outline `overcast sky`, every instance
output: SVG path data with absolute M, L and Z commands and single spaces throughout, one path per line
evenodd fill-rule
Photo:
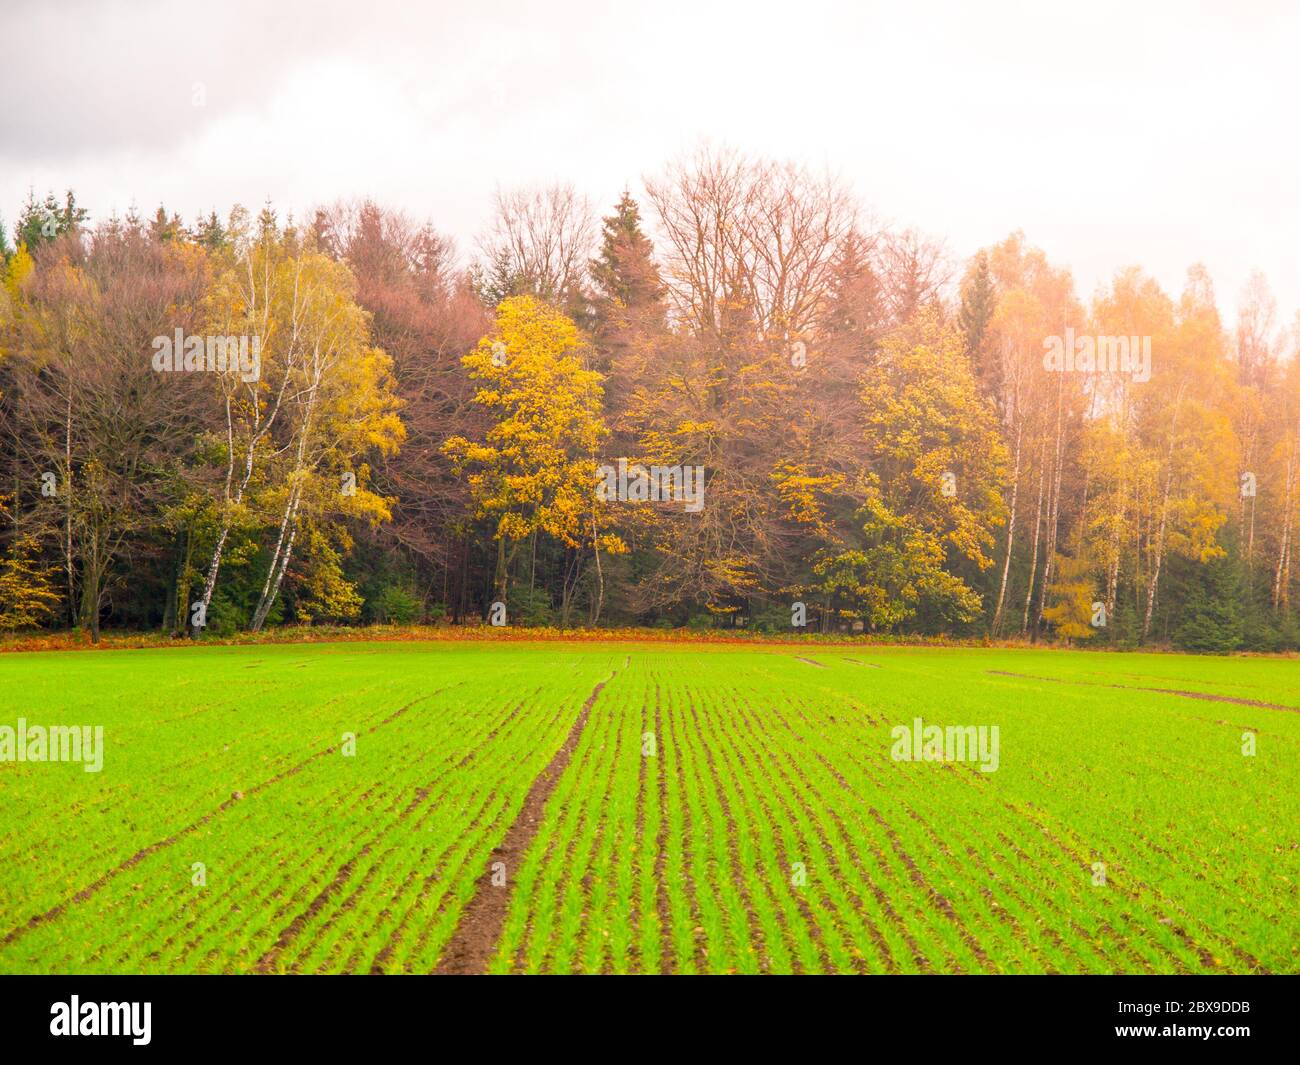
M 374 0 L 216 3 L 0 0 L 0 37 L 8 44 L 0 125 L 0 214 L 10 228 L 27 194 L 72 186 L 95 218 L 163 204 L 185 216 L 267 200 L 302 217 L 312 205 L 365 195 L 430 220 L 467 250 L 486 221 L 494 187 L 571 180 L 601 209 L 704 141 L 806 163 L 839 174 L 882 219 L 938 235 L 961 258 L 1019 228 L 1054 261 L 1071 267 L 1085 298 L 1122 266 L 1140 263 L 1175 297 L 1191 262 L 1205 262 L 1229 320 L 1251 269 L 1265 271 L 1287 324 L 1300 308 L 1300 4 L 1259 2 L 889 3 L 564 0 L 530 4 L 436 0 L 422 5 Z

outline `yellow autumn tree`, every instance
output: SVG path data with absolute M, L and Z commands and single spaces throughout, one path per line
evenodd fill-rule
M 319 545 L 346 536 L 339 525 L 360 519 L 375 524 L 391 519 L 391 501 L 366 486 L 366 456 L 395 454 L 405 436 L 387 354 L 370 343 L 370 317 L 356 300 L 356 280 L 348 267 L 326 255 L 291 229 L 278 230 L 272 219 L 264 218 L 254 239 L 238 244 L 220 264 L 206 301 L 206 328 L 216 336 L 251 336 L 258 351 L 256 371 L 214 374 L 225 424 L 215 443 L 226 460 L 221 498 L 215 501 L 214 546 L 200 602 L 208 608 L 227 546 L 242 531 L 271 536 L 270 557 L 250 626 L 260 631 L 275 606 L 302 530 Z M 352 617 L 354 596 L 340 593 L 327 597 L 342 609 L 315 611 L 312 616 Z M 314 559 L 329 569 L 328 552 L 316 551 L 305 558 L 309 572 Z M 325 571 L 317 577 L 329 585 L 343 579 Z
M 539 531 L 572 548 L 592 547 L 599 568 L 600 553 L 615 554 L 628 550 L 613 530 L 613 512 L 597 501 L 597 454 L 608 433 L 602 417 L 602 377 L 584 365 L 585 342 L 575 324 L 565 315 L 530 295 L 505 299 L 497 308 L 495 327 L 462 361 L 479 385 L 474 400 L 496 417 L 481 442 L 454 435 L 442 446 L 458 473 L 467 475 L 477 518 L 492 522 L 498 547 L 494 586 L 498 597 L 505 602 L 509 570 L 521 542 Z
M 35 627 L 52 616 L 60 601 L 60 597 L 54 586 L 53 571 L 39 562 L 39 542 L 33 535 L 16 536 L 8 552 L 0 561 L 0 632 Z M 0 517 L 4 514 L 3 498 L 0 498 Z
M 863 471 L 854 492 L 863 500 L 852 527 L 819 552 L 814 567 L 823 594 L 849 601 L 842 613 L 862 618 L 871 631 L 894 630 L 922 613 L 960 624 L 976 618 L 982 599 L 957 571 L 963 564 L 981 571 L 992 565 L 993 529 L 1006 519 L 1000 491 L 1006 480 L 1007 455 L 992 408 L 979 393 L 959 333 L 928 310 L 884 339 L 863 381 L 860 394 L 864 432 L 861 448 Z M 806 514 L 816 529 L 816 510 L 803 501 L 794 514 Z M 790 505 L 799 502 L 788 490 L 782 493 Z
M 1043 612 L 1044 620 L 1052 627 L 1057 637 L 1069 645 L 1073 642 L 1090 639 L 1095 635 L 1094 618 L 1100 619 L 1100 615 L 1095 615 L 1095 586 L 1092 574 L 1092 565 L 1086 557 L 1058 555 L 1055 560 L 1055 580 L 1047 587 Z

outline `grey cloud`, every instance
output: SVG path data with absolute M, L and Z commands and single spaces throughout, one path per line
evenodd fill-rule
M 82 0 L 22 0 L 0 6 L 0 38 L 11 43 L 5 82 L 11 100 L 0 112 L 0 155 L 13 159 L 57 161 L 85 153 L 156 149 L 184 141 L 221 117 L 261 105 L 301 61 L 337 55 L 372 57 L 380 63 L 418 36 L 387 0 L 369 1 L 360 11 L 355 3 L 245 0 L 222 4 L 147 0 L 97 4 Z

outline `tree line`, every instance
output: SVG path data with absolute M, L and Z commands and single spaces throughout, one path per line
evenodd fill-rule
M 1292 552 L 1300 494 L 1300 377 L 1294 345 L 1262 275 L 1252 277 L 1227 328 L 1206 269 L 1192 265 L 1177 296 L 1130 266 L 1085 301 L 1068 272 L 1016 233 L 959 263 L 932 236 L 879 223 L 838 179 L 728 150 L 700 150 L 649 179 L 640 203 L 626 192 L 603 219 L 570 185 L 497 193 L 492 224 L 467 256 L 432 227 L 369 201 L 318 208 L 306 222 L 238 208 L 188 224 L 166 210 L 91 223 L 73 195 L 27 201 L 10 238 L 0 229 L 0 629 L 118 627 L 192 637 L 290 623 L 507 623 L 532 626 L 680 626 L 1033 639 L 1218 651 L 1296 649 Z M 697 471 L 700 500 L 609 498 L 596 485 L 622 459 L 621 471 Z

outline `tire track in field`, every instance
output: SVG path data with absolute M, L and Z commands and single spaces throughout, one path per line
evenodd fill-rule
M 417 870 L 410 871 L 395 895 L 393 903 L 383 909 L 375 918 L 375 927 L 379 928 L 392 917 L 395 900 L 419 883 L 415 898 L 406 902 L 400 922 L 388 932 L 384 945 L 371 959 L 369 971 L 373 976 L 386 973 L 413 915 L 424 903 L 432 886 L 440 881 L 457 852 L 457 845 L 450 843 L 435 855 L 437 863 L 434 871 L 421 878 Z M 467 805 L 477 804 L 475 815 L 461 836 L 461 842 L 465 844 L 464 857 L 445 882 L 453 883 L 472 855 L 475 832 L 491 807 L 496 795 L 495 787 L 485 792 L 472 792 L 464 797 Z M 504 730 L 511 728 L 530 698 L 540 695 L 543 689 L 537 688 L 529 696 L 517 703 L 504 719 L 494 724 L 482 739 L 454 764 L 453 770 L 464 769 L 490 746 Z M 354 946 L 343 971 L 350 973 L 356 972 L 360 964 L 359 948 Z M 449 774 L 444 773 L 426 787 L 418 797 L 421 802 L 432 792 L 434 785 L 448 779 Z M 444 787 L 435 798 L 430 811 L 454 793 Z M 417 951 L 425 940 L 422 936 L 417 945 Z M 487 831 L 496 828 L 495 818 Z M 322 928 L 317 938 L 324 934 L 327 928 Z M 548 729 L 553 718 L 544 723 Z
M 492 871 L 490 865 L 480 876 L 473 896 L 462 912 L 456 931 L 446 945 L 434 972 L 440 974 L 480 974 L 485 972 L 501 935 L 514 887 L 512 878 L 504 889 L 492 885 Z M 584 704 L 567 737 L 548 764 L 534 781 L 517 816 L 502 841 L 488 856 L 517 868 L 538 833 L 547 800 L 570 762 L 587 723 L 593 705 L 604 688 L 618 674 L 616 669 L 607 679 L 597 684 Z
M 530 951 L 536 942 L 539 955 L 536 968 L 543 971 L 556 959 L 556 937 L 554 918 L 563 916 L 566 890 L 571 879 L 568 870 L 579 868 L 577 850 L 589 821 L 590 808 L 597 797 L 612 794 L 612 777 L 617 767 L 610 765 L 611 780 L 592 783 L 585 791 L 577 785 L 594 777 L 600 769 L 605 735 L 597 733 L 598 725 L 592 725 L 591 741 L 577 763 L 570 762 L 569 771 L 573 777 L 568 790 L 553 800 L 558 803 L 553 819 L 556 827 L 547 837 L 538 859 L 532 864 L 540 870 L 560 869 L 559 873 L 541 887 L 534 881 L 530 895 L 522 904 L 527 915 L 522 932 L 511 956 L 511 971 L 527 971 Z M 582 882 L 580 921 L 586 924 L 593 919 L 586 892 L 591 880 L 589 871 Z M 547 887 L 554 888 L 550 908 L 542 906 L 542 894 Z M 578 930 L 571 945 L 573 955 L 579 951 L 584 932 Z M 531 850 L 522 854 L 515 875 L 520 876 L 530 854 Z M 605 721 L 606 728 L 613 729 L 616 716 L 612 713 Z M 553 920 L 539 929 L 540 919 L 543 915 Z M 503 952 L 506 945 L 503 938 L 493 952 Z M 511 905 L 507 905 L 505 921 L 509 920 Z M 558 792 L 561 781 L 558 777 L 554 788 Z M 585 861 L 590 862 L 590 847 Z
M 595 775 L 599 769 L 604 736 L 597 733 L 598 725 L 592 725 L 592 739 L 581 757 L 559 773 L 546 802 L 554 798 L 565 772 L 571 772 L 575 778 L 569 791 L 555 800 L 558 804 L 554 817 L 557 827 L 547 838 L 538 867 L 545 869 L 557 868 L 562 871 L 554 882 L 554 896 L 549 917 L 562 916 L 569 879 L 567 870 L 578 867 L 576 851 L 587 825 L 590 802 L 576 783 Z M 523 901 L 529 916 L 511 959 L 511 971 L 526 971 L 528 953 L 535 939 L 540 945 L 538 968 L 544 971 L 555 958 L 555 922 L 547 928 L 545 937 L 538 935 L 538 917 L 542 910 L 537 885 L 533 884 L 533 894 Z M 513 883 L 520 874 L 532 849 L 530 844 L 520 851 L 508 881 L 512 886 L 499 934 L 485 965 L 490 964 L 493 956 L 504 947 L 504 927 L 509 918 L 513 901 Z M 607 782 L 589 789 L 597 796 L 610 794 L 611 785 Z M 576 955 L 582 934 L 579 930 L 572 946 Z M 565 835 L 566 825 L 571 819 L 573 828 Z M 583 907 L 587 906 L 584 880 Z M 539 832 L 542 818 L 539 814 L 537 821 Z M 576 743 L 571 754 L 578 755 Z M 583 921 L 591 919 L 589 910 Z M 615 719 L 611 714 L 606 726 Z M 584 727 L 583 739 L 589 735 Z
M 406 904 L 400 922 L 389 934 L 384 947 L 375 955 L 369 971 L 373 974 L 389 972 L 389 965 L 404 940 L 405 932 L 432 894 L 437 905 L 435 914 L 427 920 L 402 964 L 402 972 L 413 973 L 413 960 L 426 949 L 431 935 L 435 935 L 441 919 L 457 903 L 453 887 L 467 868 L 481 860 L 476 850 L 480 842 L 491 838 L 507 813 L 509 804 L 506 800 L 497 810 L 498 789 L 504 782 L 500 780 L 486 792 L 472 791 L 465 796 L 460 812 L 474 806 L 474 815 L 459 837 L 445 844 L 436 856 L 437 867 L 424 877 L 415 899 Z M 527 743 L 537 744 L 564 717 L 564 710 L 561 706 L 554 715 L 536 723 L 531 732 L 524 733 L 525 724 L 507 734 L 512 740 L 517 734 Z M 486 739 L 456 765 L 457 769 L 464 767 L 489 746 Z M 490 734 L 493 740 L 516 717 L 522 703 Z M 453 792 L 445 792 L 438 797 L 439 803 Z M 490 823 L 479 829 L 489 817 Z M 540 687 L 533 694 L 540 694 Z
M 423 906 L 434 885 L 445 882 L 436 898 L 437 907 L 433 916 L 426 920 L 402 964 L 402 973 L 414 973 L 414 961 L 428 949 L 431 938 L 437 935 L 442 918 L 458 905 L 453 886 L 465 871 L 481 862 L 481 856 L 475 851 L 480 843 L 492 837 L 508 812 L 509 800 L 494 788 L 487 793 L 462 837 L 444 849 L 439 858 L 440 867 L 425 878 L 416 906 Z M 393 933 L 394 950 L 403 943 L 402 934 L 415 915 L 416 907 L 408 906 L 398 930 Z M 472 835 L 489 817 L 491 822 L 476 835 Z M 444 944 L 455 931 L 452 927 Z M 441 871 L 445 868 L 449 871 L 444 878 Z M 459 863 L 451 869 L 451 862 Z
M 398 848 L 389 846 L 376 855 L 365 872 L 305 943 L 294 942 L 296 958 L 289 967 L 291 972 L 298 974 L 330 932 L 343 918 L 365 902 L 373 881 L 381 874 L 385 862 L 398 852 Z M 352 974 L 361 963 L 365 943 L 358 942 L 360 925 L 352 925 L 330 948 L 324 959 L 316 963 L 313 971 L 320 973 L 339 971 Z M 374 848 L 388 841 L 390 832 L 419 807 L 419 813 L 408 831 L 419 834 L 422 826 L 433 817 L 445 792 L 434 796 L 432 785 L 416 789 L 416 798 L 382 834 L 368 842 L 355 861 L 368 856 Z M 373 918 L 375 926 L 393 914 L 390 905 Z M 418 871 L 411 870 L 402 886 L 403 890 L 418 879 Z M 348 956 L 339 967 L 338 961 L 346 950 Z M 385 813 L 391 812 L 391 805 Z
M 337 751 L 340 745 L 334 744 L 310 755 L 301 762 L 249 788 L 246 792 L 238 793 L 198 820 L 167 837 L 140 850 L 67 899 L 41 914 L 35 915 L 25 924 L 12 929 L 0 942 L 0 946 L 7 947 L 33 929 L 58 918 L 72 906 L 90 898 L 123 873 L 139 864 L 149 857 L 197 831 L 237 803 L 299 773 L 310 764 Z M 416 705 L 464 683 L 459 682 L 413 700 L 367 730 L 364 734 L 369 735 L 400 717 Z
M 435 871 L 422 877 L 418 868 L 410 870 L 400 886 L 393 894 L 393 901 L 377 914 L 373 923 L 373 930 L 379 930 L 395 916 L 395 907 L 401 905 L 402 917 L 388 934 L 383 947 L 372 955 L 368 971 L 372 975 L 383 975 L 387 973 L 395 952 L 411 919 L 426 897 L 429 887 L 441 878 L 452 858 L 454 848 L 449 846 L 437 854 Z M 495 791 L 489 791 L 482 799 L 476 812 L 465 831 L 466 838 L 471 841 L 496 795 Z M 342 971 L 350 975 L 358 972 L 364 960 L 361 946 L 354 944 Z M 415 898 L 399 903 L 399 899 L 406 900 L 411 890 L 415 890 Z M 463 866 L 467 862 L 473 848 L 469 846 Z M 326 967 L 320 967 L 317 972 L 329 971 Z M 454 873 L 449 879 L 455 881 Z
M 532 895 L 525 902 L 525 908 L 529 913 L 523 932 L 513 952 L 511 964 L 514 970 L 525 971 L 528 964 L 528 954 L 535 941 L 539 952 L 538 968 L 545 970 L 556 958 L 556 932 L 554 918 L 563 916 L 566 890 L 570 879 L 568 870 L 578 867 L 577 849 L 587 826 L 591 806 L 596 797 L 611 794 L 612 780 L 591 783 L 585 793 L 577 784 L 595 776 L 600 769 L 600 752 L 604 750 L 603 735 L 596 735 L 593 727 L 593 738 L 582 758 L 572 769 L 575 779 L 571 788 L 561 799 L 555 815 L 556 829 L 549 835 L 537 865 L 541 869 L 560 869 L 559 873 L 547 886 L 553 887 L 553 897 L 547 916 L 552 918 L 551 924 L 543 926 L 544 935 L 539 934 L 539 917 L 545 912 L 541 902 L 541 889 L 534 883 Z M 590 882 L 589 871 L 582 881 L 582 923 L 592 920 L 586 892 Z M 583 933 L 579 930 L 573 944 L 573 953 L 577 953 Z M 616 767 L 610 765 L 611 779 Z M 612 714 L 607 725 L 615 721 Z
M 1104 683 L 1104 682 L 1069 680 L 1064 678 L 1044 677 L 1000 670 L 987 670 L 987 674 L 1079 686 L 1092 686 L 1131 691 L 1139 691 L 1175 695 L 1200 700 L 1222 702 L 1261 708 L 1280 710 L 1300 714 L 1300 707 L 1224 695 L 1187 690 Z
M 357 879 L 361 863 L 385 842 L 385 834 L 418 813 L 419 817 L 412 831 L 416 831 L 446 794 L 436 789 L 450 779 L 453 770 L 462 768 L 476 757 L 500 731 L 512 723 L 526 704 L 526 699 L 516 704 L 458 763 L 450 764 L 457 754 L 453 751 L 447 751 L 442 760 L 444 768 L 434 779 L 415 789 L 415 797 L 398 812 L 405 797 L 404 792 L 381 795 L 378 799 L 388 805 L 365 807 L 374 823 L 388 826 L 366 842 L 360 851 L 351 855 L 335 874 L 331 885 L 313 897 L 314 901 L 282 930 L 274 943 L 260 954 L 249 970 L 258 973 L 272 971 L 292 945 L 296 956 L 289 967 L 292 972 L 299 972 L 315 946 L 342 917 L 358 906 L 381 868 L 383 861 L 393 853 L 392 847 L 382 850 Z M 282 922 L 312 886 L 310 879 L 265 921 L 268 926 Z M 304 944 L 304 934 L 335 895 L 340 897 L 332 912 Z M 389 783 L 377 778 L 355 801 L 362 805 Z M 356 953 L 357 947 L 341 939 L 332 949 L 331 959 L 350 947 Z M 417 752 L 408 760 L 411 767 L 420 764 L 427 758 L 425 752 Z M 281 887 L 277 886 L 267 901 L 282 898 Z M 321 962 L 316 971 L 331 971 L 331 964 Z M 339 853 L 329 859 L 331 863 L 347 853 L 338 847 Z M 327 801 L 341 801 L 341 793 L 335 793 Z M 530 698 L 540 693 L 540 688 L 532 692 Z M 354 967 L 350 958 L 348 972 Z

